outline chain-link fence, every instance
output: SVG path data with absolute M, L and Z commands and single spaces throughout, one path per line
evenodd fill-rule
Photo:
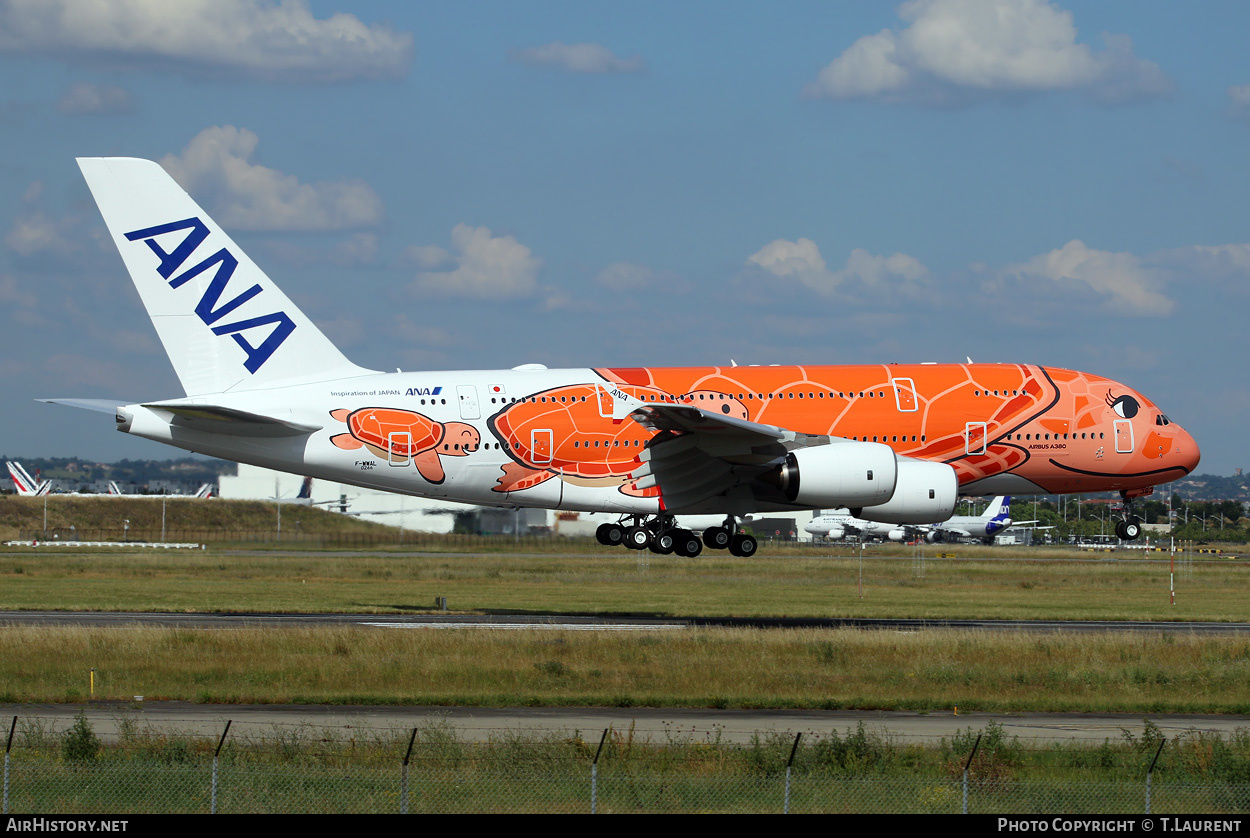
M 1103 814 L 1146 814 L 1145 782 L 1016 782 L 974 783 L 965 791 L 962 781 L 920 778 L 865 778 L 809 775 L 793 777 L 788 785 L 784 776 L 731 776 L 601 772 L 592 780 L 590 766 L 577 771 L 519 776 L 515 773 L 459 772 L 422 767 L 404 773 L 401 767 L 284 765 L 176 765 L 135 761 L 87 766 L 12 761 L 6 773 L 4 814 L 349 813 L 850 813 L 956 814 L 960 813 Z M 1150 811 L 1155 814 L 1225 814 L 1250 812 L 1250 787 L 1230 785 L 1166 784 L 1154 783 Z
M 1250 811 L 1250 789 L 1240 757 L 1228 756 L 1199 783 L 1180 771 L 1163 780 L 1155 770 L 1163 744 L 1127 743 L 1125 754 L 1145 758 L 1135 778 L 1106 763 L 1108 748 L 1086 750 L 1105 763 L 1051 780 L 1004 778 L 1004 762 L 979 741 L 952 761 L 952 748 L 969 744 L 943 740 L 947 761 L 928 766 L 908 766 L 874 764 L 862 746 L 873 738 L 862 729 L 800 748 L 802 735 L 743 746 L 700 741 L 641 742 L 629 735 L 604 731 L 596 746 L 577 737 L 528 742 L 508 737 L 488 743 L 466 743 L 442 726 L 369 738 L 356 730 L 339 740 L 325 731 L 280 731 L 268 737 L 243 735 L 228 744 L 229 723 L 217 737 L 185 738 L 163 732 L 125 730 L 119 740 L 105 745 L 82 717 L 66 730 L 33 719 L 16 738 L 17 719 L 10 727 L 4 758 L 3 814 L 344 813 L 650 813 L 1171 814 L 1236 814 Z

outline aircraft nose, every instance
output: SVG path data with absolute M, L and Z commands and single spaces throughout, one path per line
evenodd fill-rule
M 1192 435 L 1182 428 L 1178 428 L 1176 432 L 1174 449 L 1182 465 L 1186 468 L 1187 472 L 1192 473 L 1200 461 L 1200 450 Z

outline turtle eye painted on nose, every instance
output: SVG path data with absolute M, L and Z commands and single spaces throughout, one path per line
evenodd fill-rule
M 1117 397 L 1108 392 L 1106 399 L 1108 405 L 1121 417 L 1127 419 L 1133 418 L 1139 412 L 1139 404 L 1136 399 L 1128 395 Z

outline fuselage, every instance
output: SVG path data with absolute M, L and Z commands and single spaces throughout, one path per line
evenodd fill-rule
M 1055 494 L 1119 490 L 1135 495 L 1191 472 L 1200 458 L 1193 438 L 1140 393 L 1108 378 L 1064 369 L 1018 364 L 849 365 L 845 366 L 754 366 L 679 368 L 532 369 L 373 374 L 324 382 L 210 395 L 207 403 L 320 429 L 306 434 L 242 436 L 183 426 L 157 404 L 126 406 L 119 429 L 193 451 L 365 487 L 478 504 L 651 514 L 660 509 L 659 489 L 637 489 L 630 478 L 653 431 L 614 410 L 614 399 L 690 404 L 703 410 L 789 430 L 889 445 L 898 455 L 950 464 L 963 494 Z M 796 507 L 783 504 L 760 504 L 759 512 Z

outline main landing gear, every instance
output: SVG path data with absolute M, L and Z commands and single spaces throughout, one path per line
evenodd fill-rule
M 757 551 L 758 544 L 754 536 L 742 533 L 735 533 L 736 525 L 732 517 L 726 519 L 724 526 L 705 530 L 702 539 L 692 531 L 677 527 L 673 517 L 666 515 L 651 516 L 632 516 L 632 525 L 624 522 L 602 524 L 596 531 L 596 540 L 607 546 L 622 545 L 630 549 L 641 550 L 646 549 L 661 555 L 675 554 L 692 558 L 698 556 L 705 546 L 710 549 L 728 549 L 734 556 L 749 557 Z
M 1129 541 L 1135 540 L 1141 534 L 1141 518 L 1134 514 L 1132 509 L 1134 496 L 1130 496 L 1125 492 L 1121 492 L 1121 496 L 1124 503 L 1124 518 L 1115 525 L 1115 533 L 1118 539 Z

